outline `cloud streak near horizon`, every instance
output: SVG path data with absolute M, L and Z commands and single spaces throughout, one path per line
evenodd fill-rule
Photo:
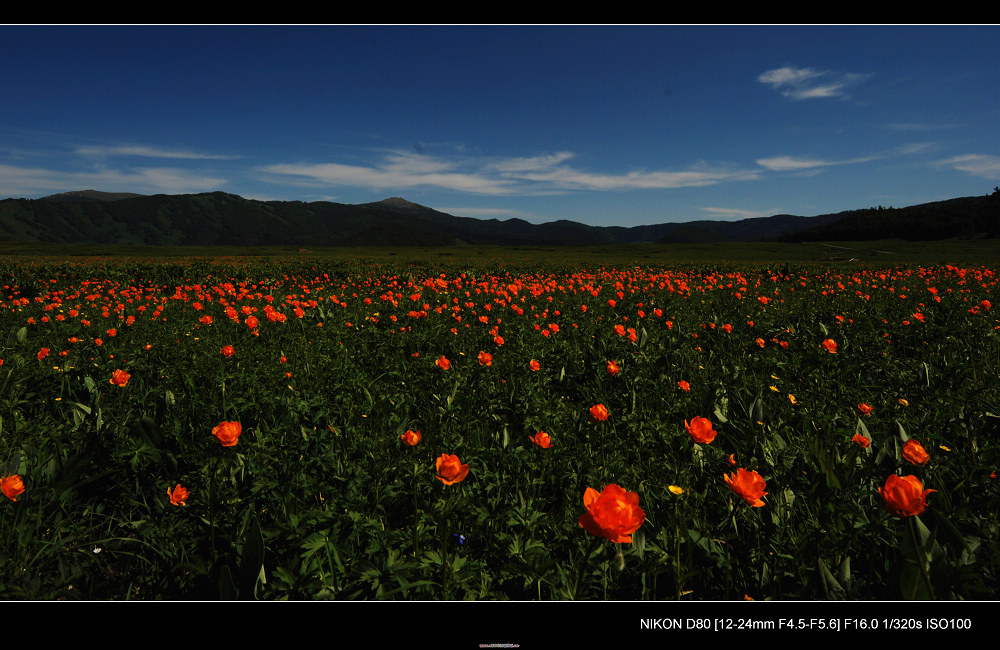
M 603 173 L 586 171 L 564 164 L 575 156 L 570 152 L 504 159 L 462 157 L 449 159 L 398 151 L 389 154 L 369 165 L 348 165 L 336 163 L 307 163 L 266 165 L 256 169 L 264 174 L 297 178 L 302 184 L 363 186 L 375 189 L 430 187 L 475 194 L 498 195 L 532 195 L 562 193 L 573 191 L 620 191 L 642 189 L 669 189 L 712 185 L 724 182 L 754 180 L 760 177 L 759 170 L 700 163 L 689 169 L 676 171 L 640 170 L 621 173 Z

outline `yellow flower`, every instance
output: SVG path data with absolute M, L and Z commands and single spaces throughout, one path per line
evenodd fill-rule
M 670 492 L 676 495 L 679 495 L 683 493 L 683 489 L 681 487 L 674 485 L 670 485 L 668 488 Z

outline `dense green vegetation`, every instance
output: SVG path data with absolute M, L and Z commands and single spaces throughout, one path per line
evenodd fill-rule
M 196 254 L 195 249 L 111 249 L 95 257 L 65 246 L 6 250 L 0 277 L 0 597 L 11 599 L 570 599 L 649 600 L 989 599 L 1000 589 L 1000 392 L 1000 331 L 996 269 L 987 241 L 954 241 L 930 248 L 889 241 L 845 251 L 827 245 L 332 249 L 299 254 L 272 247 L 256 255 Z M 920 484 L 914 496 L 892 487 L 893 476 Z

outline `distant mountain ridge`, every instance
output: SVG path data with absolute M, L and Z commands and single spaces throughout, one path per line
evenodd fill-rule
M 87 190 L 66 192 L 37 199 L 0 199 L 0 241 L 32 241 L 61 243 L 228 246 L 292 245 L 297 246 L 434 246 L 464 244 L 536 245 L 583 245 L 629 243 L 686 243 L 841 240 L 845 241 L 890 238 L 929 240 L 956 237 L 1000 237 L 1000 188 L 989 196 L 959 198 L 903 208 L 879 207 L 810 217 L 783 215 L 734 221 L 701 220 L 640 226 L 592 226 L 565 219 L 536 225 L 521 219 L 479 219 L 455 216 L 397 197 L 356 205 L 331 202 L 258 201 L 223 192 L 171 195 L 144 195 Z

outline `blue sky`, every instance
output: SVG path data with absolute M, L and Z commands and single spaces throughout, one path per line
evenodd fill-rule
M 543 221 L 569 219 L 595 225 L 635 225 L 701 219 L 734 219 L 788 213 L 806 216 L 879 205 L 896 207 L 991 192 L 1000 180 L 1000 27 L 971 26 L 28 26 L 0 26 L 0 197 L 35 198 L 80 188 L 148 194 L 224 191 L 255 199 L 365 203 L 396 195 L 458 216 Z

